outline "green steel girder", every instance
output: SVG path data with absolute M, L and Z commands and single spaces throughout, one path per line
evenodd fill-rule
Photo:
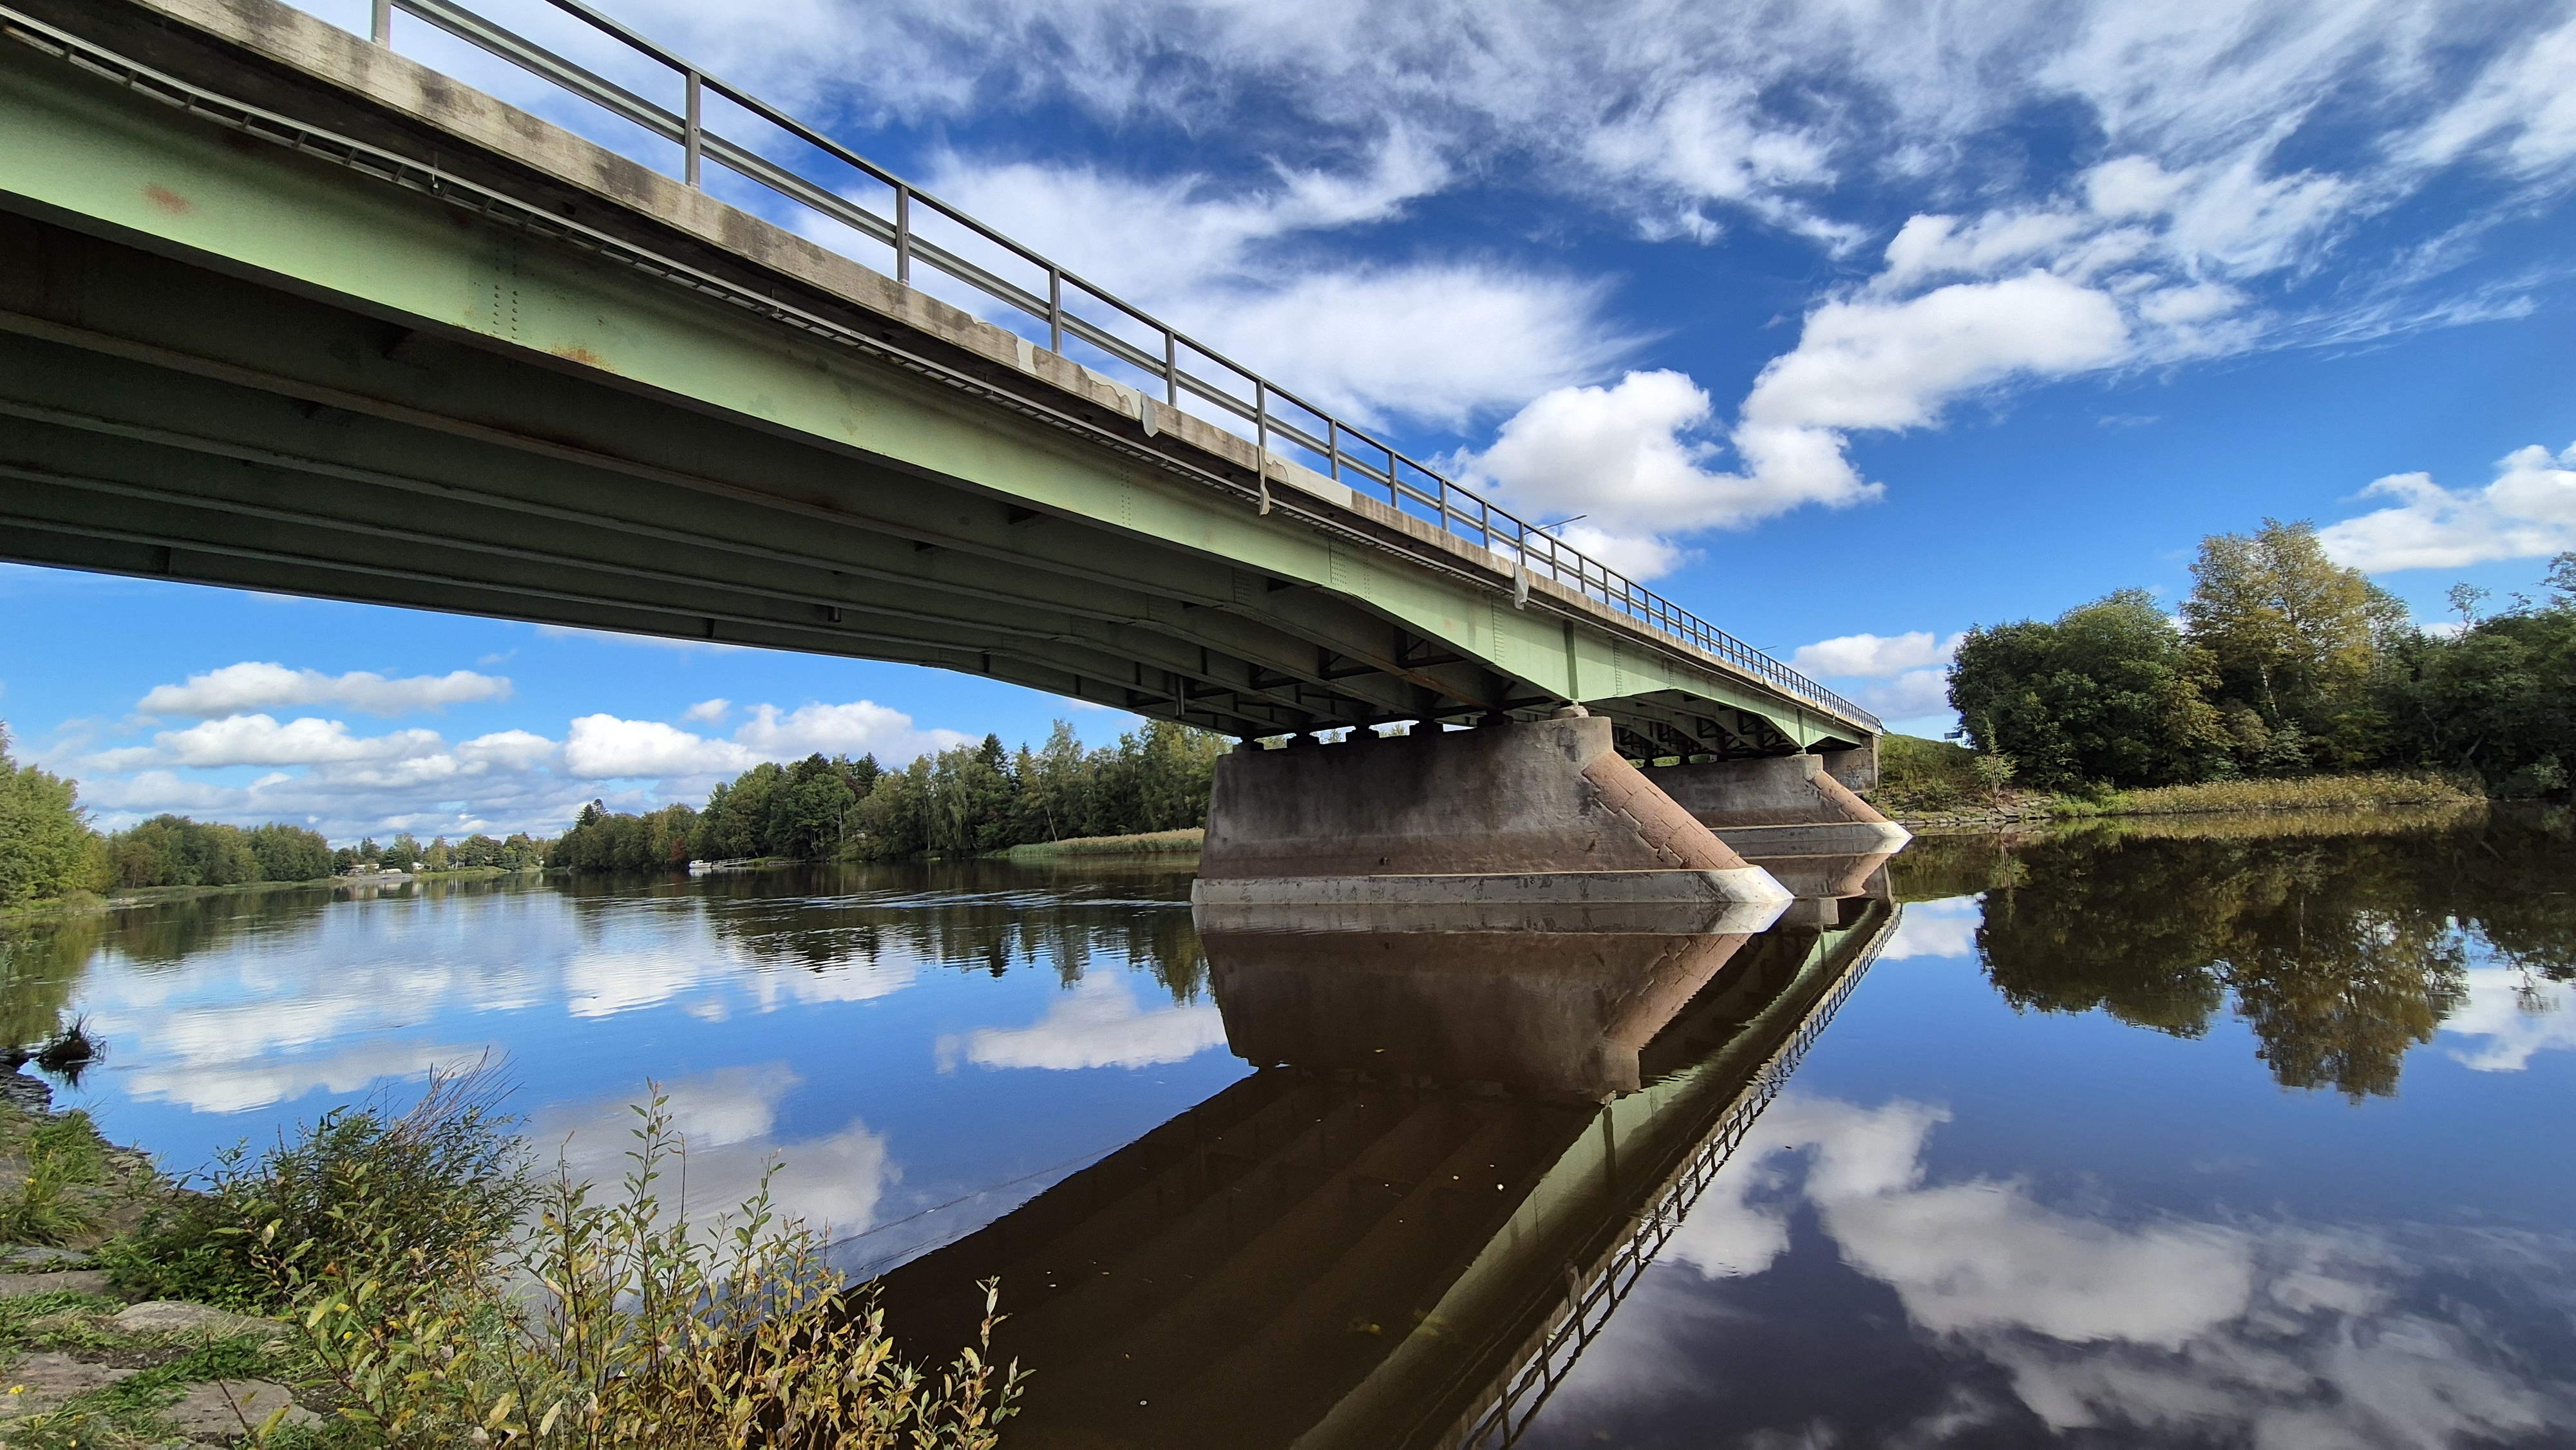
M 558 563 L 589 568 L 614 564 L 632 575 L 685 585 L 713 548 L 735 555 L 722 587 L 764 593 L 808 610 L 872 611 L 926 621 L 946 619 L 1007 635 L 1090 643 L 1210 687 L 1248 689 L 1254 665 L 1370 706 L 1365 719 L 1402 717 L 1422 710 L 1419 688 L 1390 677 L 1327 682 L 1319 651 L 1310 642 L 1244 618 L 1093 580 L 1076 580 L 965 550 L 930 549 L 834 518 L 828 548 L 817 548 L 810 528 L 766 541 L 741 527 L 741 510 L 705 507 L 659 522 L 614 516 L 596 489 L 582 509 L 503 493 L 507 483 L 563 485 L 582 470 L 557 459 L 534 471 L 510 454 L 401 433 L 362 413 L 343 413 L 312 437 L 313 409 L 277 396 L 185 374 L 140 372 L 129 362 L 0 334 L 0 415 L 26 424 L 18 452 L 64 478 L 97 468 L 135 500 L 144 481 L 191 471 L 152 455 L 109 466 L 118 450 L 173 450 L 223 461 L 196 489 L 200 503 L 269 512 L 281 523 L 391 535 L 442 547 L 535 556 L 553 539 Z M 67 406 L 82 398 L 105 410 L 148 395 L 154 423 L 108 417 Z M 79 458 L 39 444 L 59 431 L 80 435 Z M 1356 723 L 1341 706 L 1309 701 L 1309 710 L 1336 723 Z M 699 606 L 681 612 L 690 618 L 731 616 L 728 606 Z M 285 451 L 299 441 L 327 446 L 325 458 Z M 1185 617 L 1194 645 L 1165 623 L 1175 613 Z M 389 465 L 432 473 L 433 479 L 389 471 Z M 1093 660 L 1090 675 L 1112 673 Z
M 115 435 L 97 428 L 10 487 L 12 556 L 79 567 L 126 567 L 271 588 L 668 633 L 981 669 L 988 654 L 1026 678 L 1083 682 L 1144 713 L 1186 713 L 1240 732 L 1542 708 L 1566 698 L 1672 716 L 1697 737 L 1717 714 L 1758 716 L 1781 749 L 1852 737 L 1858 731 L 1621 624 L 1557 607 L 1514 608 L 1506 588 L 1437 548 L 1403 549 L 1290 512 L 1265 517 L 1226 492 L 613 262 L 162 106 L 30 48 L 0 47 L 0 257 L 0 330 L 16 363 L 66 347 L 160 381 L 111 393 L 52 388 L 22 365 L 0 391 L 0 438 L 34 440 L 70 414 L 126 430 L 122 443 L 225 464 L 165 472 L 154 495 L 116 478 Z M 302 551 L 223 544 L 225 527 L 281 538 L 280 495 L 312 513 Z M 392 556 L 423 557 L 422 533 L 442 538 L 453 590 L 400 580 Z M 112 508 L 45 517 L 32 496 L 74 494 L 123 485 Z M 388 522 L 392 499 L 429 493 L 439 518 L 404 530 Z M 259 394 L 290 409 L 205 415 L 216 394 Z M 528 573 L 590 560 L 579 589 L 549 589 Z M 562 537 L 511 562 L 487 546 L 542 531 Z

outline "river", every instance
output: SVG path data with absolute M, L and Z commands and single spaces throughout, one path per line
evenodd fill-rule
M 22 1037 L 79 1014 L 107 1054 L 58 1096 L 179 1171 L 371 1093 L 397 1102 L 433 1065 L 496 1061 L 539 1149 L 595 1176 L 618 1168 L 629 1104 L 657 1083 L 688 1136 L 692 1210 L 738 1201 L 776 1159 L 786 1205 L 830 1229 L 842 1268 L 883 1280 L 890 1321 L 915 1344 L 952 1344 L 974 1279 L 1002 1276 L 1007 1346 L 1036 1372 L 1006 1445 L 1055 1446 L 2517 1445 L 2576 1445 L 2576 837 L 2564 811 L 2349 829 L 2301 821 L 2128 825 L 2042 839 L 1926 838 L 1892 864 L 1884 893 L 1798 913 L 1762 936 L 1397 930 L 1366 923 L 1194 922 L 1180 871 L 971 863 L 785 870 L 670 881 L 529 880 L 224 896 L 22 928 L 9 937 L 3 1014 Z

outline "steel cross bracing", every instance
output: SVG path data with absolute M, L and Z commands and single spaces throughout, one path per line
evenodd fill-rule
M 1802 699 L 1876 729 L 1875 715 L 1398 449 L 1118 297 L 578 0 L 541 2 L 677 74 L 683 86 L 683 108 L 675 112 L 450 0 L 374 0 L 373 40 L 390 46 L 394 10 L 404 11 L 682 148 L 682 180 L 698 188 L 707 160 L 891 249 L 895 278 L 909 285 L 918 262 L 1046 325 L 1048 349 L 1062 355 L 1069 337 L 1162 384 L 1165 404 L 1178 407 L 1185 393 L 1251 425 L 1263 457 L 1273 456 L 1274 439 L 1311 454 L 1335 481 L 1383 492 L 1391 506 L 1501 555 L 1523 577 L 1544 577 Z M 890 192 L 890 217 L 716 132 L 703 123 L 703 96 L 710 91 L 862 174 Z M 1037 270 L 1044 289 L 1018 283 L 921 234 L 917 218 L 927 211 Z M 1066 300 L 1077 293 L 1147 335 L 1143 342 L 1072 311 Z M 1235 387 L 1183 365 L 1186 358 L 1238 381 Z

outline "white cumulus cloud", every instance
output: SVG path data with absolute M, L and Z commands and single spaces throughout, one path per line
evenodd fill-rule
M 754 762 L 750 753 L 728 741 L 709 739 L 658 721 L 627 720 L 601 712 L 571 721 L 563 750 L 564 763 L 573 776 L 590 779 L 682 777 L 740 772 Z
M 630 720 L 601 712 L 572 720 L 562 754 L 568 773 L 583 779 L 676 779 L 735 774 L 765 760 L 787 761 L 811 754 L 872 754 L 899 761 L 968 742 L 969 737 L 951 730 L 915 728 L 910 715 L 866 700 L 842 704 L 810 703 L 785 712 L 770 704 L 755 705 L 730 739 L 703 736 L 660 721 Z
M 969 743 L 972 737 L 947 729 L 917 730 L 910 715 L 865 700 L 843 704 L 810 703 L 787 712 L 766 704 L 752 707 L 749 718 L 734 732 L 733 741 L 762 758 L 784 760 L 816 753 L 878 754 L 880 758 L 906 762 L 919 755 Z
M 1809 313 L 1798 345 L 1763 368 L 1727 436 L 1736 466 L 1718 467 L 1708 394 L 1679 372 L 1632 372 L 1615 387 L 1569 386 L 1541 395 L 1503 425 L 1493 446 L 1460 459 L 1468 472 L 1526 511 L 1589 514 L 1566 538 L 1644 577 L 1665 572 L 1684 560 L 1680 537 L 1711 528 L 1739 528 L 1808 504 L 1844 507 L 1880 497 L 1884 485 L 1863 478 L 1845 455 L 1846 441 L 1856 431 L 1902 431 L 1938 425 L 1950 403 L 1984 389 L 2081 373 L 2118 363 L 2133 351 L 2128 322 L 2110 295 L 2036 269 L 2012 278 L 1948 284 L 1917 296 L 1893 298 L 1865 292 L 1830 300 Z
M 1965 633 L 1954 633 L 1944 639 L 1929 631 L 1913 631 L 1889 637 L 1866 633 L 1837 637 L 1801 646 L 1789 661 L 1795 669 L 1813 675 L 1842 678 L 1889 679 L 1911 671 L 1948 665 Z
M 1397 218 L 1409 203 L 1447 185 L 1446 167 L 1399 128 L 1374 147 L 1363 168 L 1341 172 L 1276 168 L 1263 185 L 1223 187 L 1199 173 L 1138 179 L 1094 168 L 947 157 L 931 181 L 940 195 L 1010 234 L 1037 240 L 1080 273 L 1157 315 L 1184 320 L 1193 336 L 1354 421 L 1375 425 L 1397 416 L 1454 425 L 1596 369 L 1628 345 L 1597 316 L 1604 292 L 1598 283 L 1484 260 L 1323 261 L 1288 244 Z M 998 307 L 980 293 L 924 275 L 917 280 L 1004 325 L 1031 327 L 1026 314 Z M 947 237 L 934 226 L 929 234 L 974 257 L 980 245 L 970 236 Z M 1229 429 L 1249 426 L 1211 406 L 1192 409 Z M 1074 309 L 1107 322 L 1112 314 L 1075 296 Z M 998 252 L 989 260 L 1007 272 L 1011 263 Z M 1249 387 L 1217 371 L 1226 387 Z
M 445 746 L 438 732 L 414 728 L 374 737 L 354 736 L 344 722 L 305 717 L 282 723 L 264 713 L 208 720 L 182 730 L 159 732 L 150 747 L 129 747 L 101 752 L 89 758 L 91 765 L 111 771 L 158 765 L 212 769 L 245 765 L 281 766 L 406 761 L 437 755 Z
M 360 670 L 333 676 L 309 668 L 291 669 L 273 662 L 243 662 L 189 677 L 185 683 L 157 685 L 137 703 L 143 714 L 215 717 L 268 709 L 337 704 L 379 716 L 440 709 L 448 705 L 503 700 L 511 694 L 511 680 L 460 669 L 443 676 L 388 677 Z
M 2335 561 L 2373 573 L 2422 568 L 2455 568 L 2488 561 L 2541 557 L 2576 548 L 2576 444 L 2554 457 L 2545 446 L 2531 445 L 2498 460 L 2496 478 L 2482 489 L 2448 490 L 2422 472 L 2385 476 L 2366 487 L 2363 496 L 2395 499 L 2397 504 L 2321 529 L 2320 542 Z

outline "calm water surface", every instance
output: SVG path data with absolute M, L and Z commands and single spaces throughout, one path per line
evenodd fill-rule
M 413 1090 L 430 1065 L 503 1056 L 539 1141 L 594 1172 L 616 1166 L 627 1103 L 658 1081 L 691 1139 L 690 1202 L 720 1208 L 783 1157 L 785 1198 L 831 1230 L 852 1273 L 884 1273 L 888 1314 L 923 1349 L 955 1339 L 976 1278 L 1002 1275 L 1012 1348 L 1037 1370 L 1016 1445 L 1617 1446 L 1953 1445 L 2576 1446 L 2576 846 L 2562 813 L 2372 835 L 1925 840 L 1895 863 L 1888 898 L 1805 906 L 1764 936 L 1386 930 L 1366 923 L 1192 922 L 1186 876 L 977 863 L 642 882 L 404 888 L 369 900 L 285 892 L 131 911 L 8 937 L 6 1025 L 25 1037 L 76 1011 L 108 1040 L 108 1058 L 63 1096 L 178 1170 L 355 1096 Z

